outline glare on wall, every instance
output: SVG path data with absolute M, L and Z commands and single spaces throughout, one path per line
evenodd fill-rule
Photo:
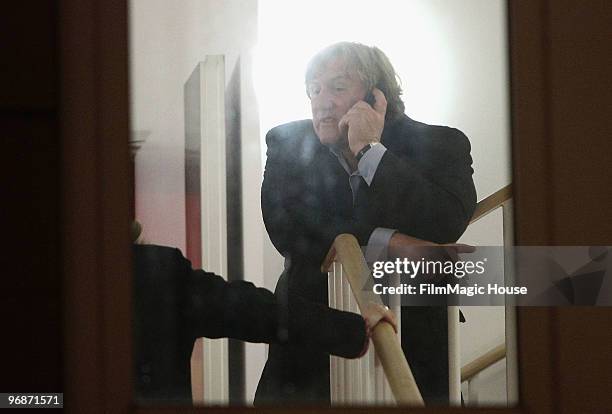
M 446 109 L 451 80 L 449 57 L 440 32 L 440 14 L 436 9 L 443 6 L 440 1 L 424 0 L 381 0 L 377 1 L 335 0 L 284 1 L 280 0 L 259 0 L 258 46 L 255 52 L 255 86 L 259 105 L 261 128 L 263 134 L 272 127 L 293 120 L 310 118 L 310 108 L 304 87 L 304 71 L 310 57 L 325 46 L 340 41 L 354 41 L 379 47 L 387 54 L 400 76 L 405 94 L 406 111 L 419 120 L 435 122 Z

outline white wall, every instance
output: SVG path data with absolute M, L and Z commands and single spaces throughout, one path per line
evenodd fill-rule
M 250 0 L 183 0 L 176 2 L 161 0 L 131 0 L 130 5 L 130 51 L 131 119 L 133 131 L 147 131 L 148 138 L 138 154 L 136 164 L 136 216 L 143 223 L 145 239 L 152 242 L 185 248 L 184 163 L 184 123 L 183 86 L 196 64 L 208 54 L 226 54 L 226 66 L 228 70 L 228 81 L 239 54 L 248 55 L 256 43 L 257 3 Z
M 461 308 L 467 322 L 460 324 L 460 339 L 461 349 L 460 356 L 463 366 L 499 345 L 505 342 L 505 308 L 501 306 L 466 306 Z M 475 387 L 478 393 L 478 405 L 505 405 L 507 401 L 506 390 L 506 364 L 503 360 L 486 369 L 472 382 L 471 387 Z M 462 237 L 460 241 L 468 244 L 486 246 L 500 246 L 504 245 L 502 218 L 502 209 L 497 209 L 470 226 Z M 467 389 L 464 383 L 464 399 L 468 399 Z

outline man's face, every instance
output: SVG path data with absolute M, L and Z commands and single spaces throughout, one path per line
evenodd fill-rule
M 345 131 L 339 131 L 338 124 L 341 119 L 355 103 L 364 99 L 366 92 L 365 86 L 358 77 L 357 73 L 348 68 L 343 59 L 334 59 L 321 69 L 307 85 L 308 94 L 310 95 L 314 129 L 322 144 L 327 145 L 343 144 L 340 141 L 342 137 L 346 137 Z

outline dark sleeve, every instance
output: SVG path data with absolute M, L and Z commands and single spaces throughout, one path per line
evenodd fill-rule
M 416 140 L 415 147 L 408 151 L 403 151 L 401 147 L 388 149 L 382 158 L 370 187 L 370 198 L 382 215 L 388 214 L 386 221 L 388 226 L 415 237 L 439 243 L 455 242 L 465 230 L 474 211 L 476 203 L 476 194 L 472 176 L 473 171 L 469 140 L 460 130 L 448 128 L 427 126 L 430 130 L 426 137 Z
M 358 314 L 336 310 L 324 305 L 315 303 L 297 295 L 293 295 L 290 299 L 288 333 L 290 343 L 298 343 L 310 347 L 316 347 L 330 354 L 347 358 L 354 358 L 360 355 L 365 345 L 366 338 L 365 323 L 364 319 Z M 283 337 L 281 328 L 279 337 Z
M 315 174 L 320 172 L 300 167 L 302 150 L 300 146 L 292 147 L 286 143 L 288 137 L 283 136 L 281 131 L 274 129 L 266 134 L 267 156 L 261 195 L 262 212 L 267 232 L 276 249 L 285 257 L 295 257 L 306 258 L 315 264 L 321 264 L 337 235 L 347 233 L 354 234 L 362 245 L 366 244 L 371 233 L 376 226 L 372 224 L 357 221 L 350 217 L 340 217 L 320 207 L 319 198 L 330 192 L 328 188 L 317 188 L 307 192 L 304 186 L 309 184 L 307 174 Z
M 278 323 L 279 311 L 275 297 L 272 292 L 245 281 L 236 281 L 228 282 L 219 276 L 202 270 L 193 270 L 189 261 L 183 257 L 178 249 L 174 249 L 174 260 L 180 262 L 181 271 L 177 274 L 182 279 L 179 283 L 183 299 L 179 305 L 191 329 L 194 338 L 200 337 L 217 338 L 228 337 L 251 342 L 289 342 L 318 347 L 334 355 L 346 357 L 357 357 L 363 347 L 365 338 L 365 325 L 361 316 L 353 313 L 337 311 L 325 306 L 302 299 L 296 299 L 296 311 L 290 313 L 286 332 L 280 332 Z
M 277 311 L 274 295 L 269 291 L 263 288 L 257 288 L 252 283 L 244 281 L 236 281 L 228 282 L 219 276 L 202 270 L 192 270 L 189 261 L 183 259 L 187 269 L 184 292 L 184 312 L 189 321 L 192 328 L 194 337 L 219 338 L 228 337 L 251 342 L 271 342 L 275 340 L 277 328 Z
M 205 337 L 213 338 L 230 337 L 256 342 L 269 342 L 276 336 L 277 318 L 276 302 L 272 293 L 265 289 L 256 288 L 252 283 L 239 281 L 228 283 L 222 278 L 212 273 L 193 269 L 190 263 L 178 249 L 163 246 L 147 245 L 134 245 L 134 294 L 136 318 L 143 327 L 143 334 L 157 332 L 159 337 L 173 336 L 179 334 L 190 338 Z

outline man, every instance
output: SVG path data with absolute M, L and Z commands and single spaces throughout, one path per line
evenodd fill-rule
M 306 90 L 311 101 L 312 119 L 294 122 L 274 128 L 267 135 L 267 160 L 262 191 L 262 209 L 267 230 L 276 248 L 286 258 L 286 268 L 277 285 L 276 295 L 290 307 L 299 297 L 323 303 L 327 300 L 327 275 L 317 272 L 335 237 L 342 233 L 351 233 L 366 247 L 366 259 L 376 260 L 386 254 L 401 255 L 403 250 L 423 240 L 439 243 L 453 243 L 463 233 L 475 208 L 476 197 L 473 183 L 469 140 L 459 130 L 420 123 L 406 116 L 396 75 L 387 57 L 378 48 L 345 42 L 332 45 L 318 53 L 309 63 L 306 74 Z M 413 308 L 402 308 L 402 345 L 426 403 L 448 403 L 447 323 L 446 308 Z M 300 402 L 329 403 L 329 362 L 325 352 L 312 352 L 307 362 L 299 346 L 273 346 L 257 390 L 256 403 Z
M 280 329 L 279 320 L 283 316 L 272 292 L 243 281 L 227 282 L 219 276 L 200 270 L 193 270 L 189 261 L 183 257 L 178 249 L 151 245 L 133 245 L 134 269 L 134 368 L 136 397 L 139 402 L 180 403 L 191 403 L 190 357 L 195 340 L 200 337 L 218 338 L 229 337 L 254 342 L 297 344 L 347 358 L 359 357 L 367 351 L 371 329 L 382 319 L 395 326 L 395 318 L 390 311 L 374 304 L 367 305 L 362 317 L 354 313 L 342 312 L 304 300 L 299 301 L 287 317 L 287 330 Z

